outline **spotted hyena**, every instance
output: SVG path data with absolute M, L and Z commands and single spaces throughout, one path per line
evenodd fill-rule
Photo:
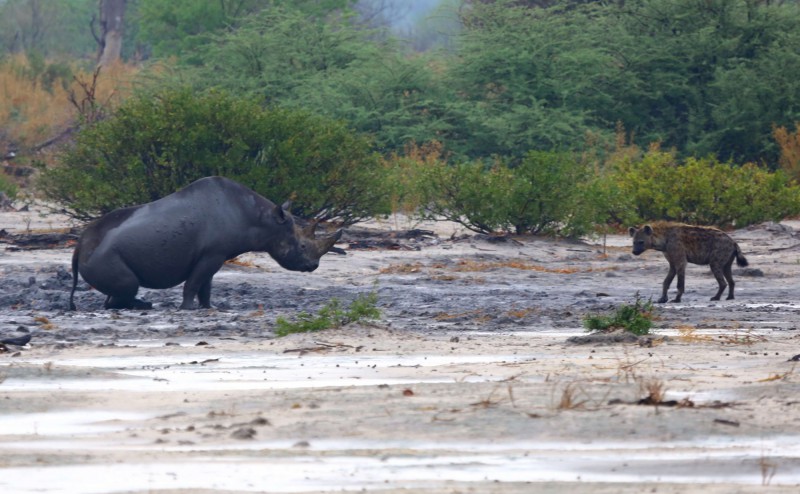
M 749 265 L 737 243 L 727 234 L 716 228 L 664 222 L 659 222 L 639 228 L 632 227 L 628 230 L 633 240 L 633 255 L 639 255 L 648 249 L 654 249 L 663 252 L 669 264 L 669 271 L 663 283 L 663 291 L 659 303 L 666 302 L 668 290 L 676 274 L 678 278 L 677 287 L 677 294 L 673 302 L 680 302 L 684 289 L 685 273 L 687 262 L 700 265 L 709 265 L 719 285 L 718 291 L 711 301 L 719 300 L 727 284 L 729 288 L 727 300 L 734 299 L 734 282 L 731 269 L 734 258 L 741 267 Z

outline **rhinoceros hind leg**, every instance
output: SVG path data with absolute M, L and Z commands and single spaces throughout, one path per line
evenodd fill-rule
M 107 309 L 121 309 L 144 310 L 148 310 L 152 309 L 152 303 L 135 298 L 126 298 L 110 296 L 106 299 L 104 306 Z

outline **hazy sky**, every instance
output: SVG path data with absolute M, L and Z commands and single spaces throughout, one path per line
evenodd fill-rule
M 403 28 L 414 24 L 419 19 L 432 13 L 442 0 L 393 0 L 397 11 L 402 14 L 402 17 L 396 20 L 394 26 L 396 28 Z

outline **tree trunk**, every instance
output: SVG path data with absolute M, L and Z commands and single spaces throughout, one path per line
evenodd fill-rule
M 98 66 L 105 66 L 113 63 L 119 60 L 121 56 L 123 29 L 123 21 L 127 0 L 99 0 L 100 18 L 100 27 L 101 31 L 98 40 L 99 45 L 98 62 Z

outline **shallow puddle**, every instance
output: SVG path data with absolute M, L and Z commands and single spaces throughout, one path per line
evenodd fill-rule
M 718 448 L 714 448 L 715 437 L 702 444 L 678 444 L 666 451 L 663 444 L 607 444 L 513 443 L 500 445 L 396 443 L 361 441 L 321 442 L 312 444 L 313 451 L 324 455 L 276 455 L 268 443 L 252 443 L 246 452 L 237 447 L 222 455 L 221 448 L 196 450 L 190 461 L 131 462 L 120 464 L 60 465 L 47 467 L 4 468 L 0 477 L 0 488 L 4 492 L 27 493 L 90 493 L 179 489 L 214 489 L 283 492 L 378 490 L 388 487 L 414 489 L 449 482 L 573 482 L 714 483 L 724 478 L 727 483 L 760 485 L 763 479 L 760 467 L 754 456 L 780 450 L 782 455 L 798 455 L 798 437 L 765 446 L 764 442 L 740 443 L 733 448 L 722 438 Z M 771 457 L 778 468 L 774 480 L 784 484 L 800 483 L 800 471 L 793 459 Z M 275 445 L 277 450 L 286 451 L 287 445 Z
M 52 376 L 10 377 L 3 383 L 3 391 L 82 390 L 127 390 L 136 391 L 179 390 L 196 391 L 258 389 L 312 388 L 338 386 L 364 386 L 384 384 L 443 383 L 456 381 L 473 382 L 498 380 L 506 377 L 487 374 L 464 376 L 463 366 L 491 363 L 510 363 L 530 361 L 531 357 L 490 355 L 448 356 L 423 355 L 403 356 L 359 356 L 345 355 L 320 356 L 272 355 L 254 352 L 231 355 L 207 354 L 64 359 L 57 362 L 59 368 L 69 367 L 111 371 L 126 379 L 100 377 L 87 379 L 59 378 L 55 369 Z M 50 361 L 41 359 L 15 360 L 16 364 L 45 365 Z
M 0 423 L 0 436 L 52 436 L 82 434 L 122 430 L 127 426 L 124 421 L 133 420 L 143 420 L 150 417 L 146 414 L 118 411 L 80 410 L 82 411 L 63 411 L 17 414 L 3 414 Z M 15 444 L 3 444 L 4 448 L 13 447 Z

